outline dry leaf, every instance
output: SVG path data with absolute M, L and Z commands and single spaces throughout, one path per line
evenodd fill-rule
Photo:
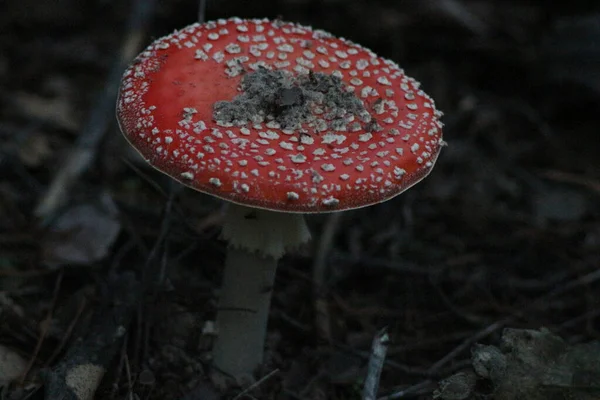
M 116 207 L 108 194 L 103 194 L 98 201 L 74 206 L 59 217 L 52 225 L 42 244 L 44 261 L 49 265 L 56 266 L 67 264 L 88 265 L 102 259 L 108 254 L 110 247 L 116 239 L 120 230 L 120 224 Z

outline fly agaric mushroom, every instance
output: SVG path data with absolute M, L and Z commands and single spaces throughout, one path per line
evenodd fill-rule
M 430 172 L 443 145 L 440 118 L 432 100 L 395 64 L 352 42 L 297 24 L 265 20 L 244 20 L 235 18 L 190 26 L 157 40 L 140 55 L 124 74 L 117 109 L 119 124 L 126 138 L 152 166 L 191 188 L 231 202 L 223 225 L 223 236 L 229 243 L 217 319 L 218 334 L 214 350 L 214 363 L 221 370 L 236 377 L 251 374 L 262 361 L 268 313 L 277 262 L 286 250 L 306 242 L 310 236 L 302 214 L 348 210 L 383 202 L 410 188 Z

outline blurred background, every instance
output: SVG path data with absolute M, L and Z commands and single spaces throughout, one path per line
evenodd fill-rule
M 456 398 L 441 390 L 437 382 L 471 368 L 471 347 L 476 343 L 497 344 L 504 328 L 548 329 L 572 346 L 600 339 L 600 4 L 581 0 L 552 3 L 540 0 L 208 0 L 205 13 L 207 20 L 234 16 L 279 18 L 309 25 L 355 41 L 400 64 L 434 99 L 444 114 L 444 138 L 448 143 L 431 175 L 412 189 L 387 203 L 355 211 L 309 217 L 314 243 L 282 260 L 273 300 L 264 382 L 238 398 L 325 399 L 359 399 L 373 336 L 386 326 L 391 339 L 379 391 L 381 398 L 431 398 L 435 389 L 442 399 L 480 398 L 496 392 L 497 382 L 477 381 Z M 98 329 L 97 317 L 108 305 L 126 304 L 117 321 L 130 328 L 124 338 L 108 347 L 104 378 L 97 392 L 97 399 L 211 399 L 236 397 L 242 389 L 219 387 L 211 380 L 208 367 L 214 314 L 225 247 L 218 237 L 223 205 L 215 199 L 177 187 L 138 158 L 121 137 L 113 111 L 122 69 L 152 40 L 198 20 L 199 4 L 192 0 L 152 1 L 3 0 L 0 4 L 0 350 L 14 364 L 0 364 L 0 383 L 9 399 L 44 398 L 40 371 L 62 365 L 77 338 Z M 123 281 L 138 289 L 141 302 L 121 298 L 138 292 L 123 289 Z

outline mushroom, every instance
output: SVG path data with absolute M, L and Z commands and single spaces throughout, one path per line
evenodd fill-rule
M 268 313 L 277 263 L 286 251 L 307 242 L 310 236 L 303 214 L 350 210 L 386 201 L 416 184 L 430 172 L 443 145 L 440 117 L 432 99 L 419 88 L 419 84 L 395 64 L 354 43 L 305 26 L 278 21 L 233 18 L 189 26 L 157 40 L 141 53 L 124 74 L 117 107 L 118 120 L 125 137 L 152 166 L 187 186 L 230 202 L 221 235 L 229 242 L 217 318 L 217 337 L 213 353 L 215 366 L 235 378 L 250 374 L 262 363 Z

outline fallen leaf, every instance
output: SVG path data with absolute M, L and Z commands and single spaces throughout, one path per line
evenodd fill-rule
M 121 227 L 116 206 L 110 196 L 104 192 L 98 201 L 74 206 L 59 217 L 51 226 L 42 243 L 43 257 L 46 264 L 53 267 L 67 264 L 88 265 L 104 258 L 117 237 Z

